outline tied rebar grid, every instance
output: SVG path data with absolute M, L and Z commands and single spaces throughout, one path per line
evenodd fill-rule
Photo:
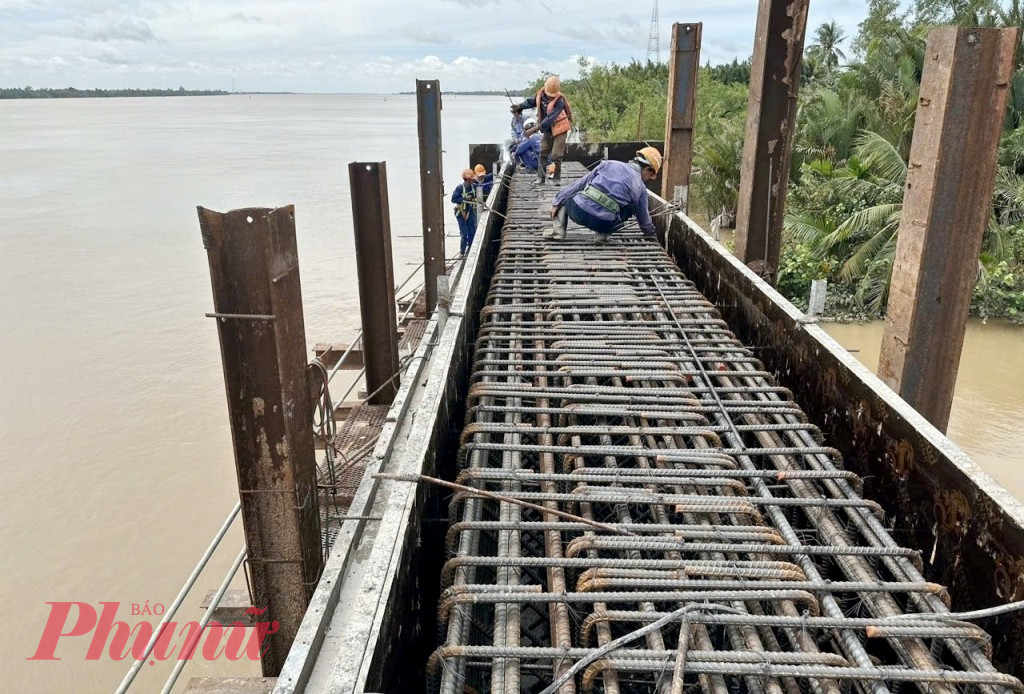
M 880 506 L 859 496 L 860 485 L 783 388 L 733 335 L 712 306 L 678 270 L 663 250 L 632 223 L 602 247 L 588 230 L 571 227 L 567 241 L 542 239 L 554 191 L 516 175 L 512 181 L 501 244 L 477 342 L 456 482 L 580 517 L 580 522 L 462 491 L 453 496 L 438 616 L 441 644 L 428 663 L 433 688 L 445 694 L 542 692 L 771 693 L 899 692 L 901 687 L 942 694 L 971 689 L 990 693 L 1021 689 L 1020 681 L 996 671 L 989 661 L 988 635 L 972 624 L 934 617 L 948 612 L 948 594 L 922 576 L 920 554 L 897 545 L 883 524 Z M 646 633 L 612 650 L 607 644 L 640 629 Z M 576 164 L 562 169 L 569 183 L 585 172 Z M 603 532 L 590 522 L 614 525 L 616 533 Z

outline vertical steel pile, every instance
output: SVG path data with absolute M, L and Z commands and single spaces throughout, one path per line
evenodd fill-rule
M 945 618 L 949 598 L 942 587 L 924 580 L 920 553 L 899 546 L 884 525 L 880 506 L 859 496 L 859 482 L 804 414 L 657 245 L 631 226 L 602 248 L 588 231 L 571 228 L 567 242 L 555 243 L 541 238 L 552 193 L 517 177 L 512 181 L 505 227 L 479 334 L 459 462 L 459 483 L 542 506 L 544 512 L 463 492 L 453 496 L 439 615 L 442 644 L 428 663 L 435 689 L 448 694 L 474 692 L 683 692 L 779 694 L 898 691 L 909 682 L 923 692 L 946 694 L 971 687 L 988 693 L 1022 688 L 1020 681 L 996 671 L 987 658 L 988 636 L 974 625 Z M 569 182 L 584 170 L 565 166 Z

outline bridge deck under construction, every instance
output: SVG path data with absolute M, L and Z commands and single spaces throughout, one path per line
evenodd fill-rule
M 995 671 L 985 655 L 986 634 L 973 625 L 930 618 L 949 610 L 943 588 L 923 579 L 919 552 L 898 545 L 886 529 L 880 506 L 859 494 L 860 483 L 792 399 L 653 239 L 644 238 L 634 223 L 600 246 L 591 232 L 571 227 L 564 243 L 541 238 L 551 193 L 517 175 L 512 182 L 495 272 L 480 320 L 458 463 L 458 483 L 499 496 L 460 492 L 451 497 L 439 616 L 443 637 L 427 668 L 440 692 L 715 692 L 886 691 L 906 681 L 938 693 L 970 685 L 999 689 L 1020 683 Z M 569 170 L 570 179 L 585 173 L 579 165 Z
M 562 243 L 542 238 L 555 188 L 533 186 L 532 176 L 516 175 L 500 179 L 456 292 L 452 315 L 432 320 L 370 463 L 275 692 L 316 691 L 369 692 L 422 690 L 447 694 L 544 692 L 771 694 L 920 691 L 929 693 L 1022 691 L 1021 681 L 993 666 L 991 636 L 977 625 L 949 618 L 952 594 L 923 574 L 949 558 L 948 538 L 936 536 L 930 557 L 903 541 L 923 530 L 906 500 L 894 529 L 889 489 L 905 498 L 903 483 L 889 487 L 853 473 L 819 427 L 821 412 L 805 411 L 759 359 L 779 345 L 743 345 L 717 309 L 654 238 L 644 238 L 633 222 L 602 246 L 591 232 L 572 225 Z M 444 477 L 460 486 L 453 491 L 422 481 L 420 474 Z M 581 164 L 565 164 L 566 185 L 584 174 Z M 654 215 L 681 217 L 652 195 Z M 941 447 L 932 454 L 937 472 L 948 465 Z M 933 446 L 929 431 L 906 446 Z M 862 401 L 860 407 L 881 412 L 886 403 Z M 887 426 L 898 432 L 901 418 L 886 413 Z M 997 637 L 996 648 L 1016 649 Z

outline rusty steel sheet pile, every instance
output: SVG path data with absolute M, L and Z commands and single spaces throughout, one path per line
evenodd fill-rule
M 591 232 L 572 225 L 563 243 L 542 238 L 553 191 L 519 174 L 512 179 L 504 230 L 486 305 L 481 314 L 456 482 L 529 505 L 457 492 L 450 499 L 450 527 L 438 611 L 440 644 L 428 661 L 429 689 L 447 694 L 546 692 L 773 694 L 922 691 L 932 693 L 1021 691 L 1021 682 L 997 671 L 989 661 L 988 635 L 977 626 L 947 617 L 949 597 L 942 587 L 924 579 L 920 552 L 896 544 L 877 503 L 861 497 L 859 481 L 751 350 L 738 342 L 710 303 L 683 276 L 655 240 L 642 237 L 634 222 L 602 247 Z M 568 183 L 584 174 L 582 166 L 565 164 Z

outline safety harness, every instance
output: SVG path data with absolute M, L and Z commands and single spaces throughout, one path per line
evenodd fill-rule
M 593 201 L 617 217 L 621 210 L 620 204 L 612 198 L 602 191 L 588 184 L 582 191 L 581 195 Z
M 455 214 L 463 219 L 468 219 L 475 209 L 476 191 L 476 187 L 472 185 L 468 187 L 463 182 L 463 197 L 462 202 L 455 205 Z

